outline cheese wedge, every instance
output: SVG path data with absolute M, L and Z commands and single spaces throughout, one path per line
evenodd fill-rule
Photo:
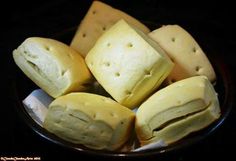
M 164 49 L 175 64 L 175 66 L 171 73 L 168 77 L 167 79 L 167 83 L 170 84 L 176 81 L 187 78 L 193 76 L 199 75 L 203 75 L 207 76 L 210 81 L 213 82 L 216 80 L 216 76 L 213 68 L 210 62 L 205 54 L 199 45 L 189 33 L 181 27 L 177 25 L 168 25 L 157 29 L 148 34 L 150 35 L 149 36 L 158 43 L 159 43 L 162 48 Z
M 220 117 L 220 109 L 217 94 L 209 80 L 204 76 L 196 76 L 189 78 L 185 79 L 172 84 L 160 90 L 153 95 L 140 106 L 136 114 L 136 120 L 135 127 L 137 135 L 142 146 L 143 145 L 162 140 L 168 145 L 177 141 L 184 137 L 193 132 L 201 129 L 207 126 L 213 122 Z
M 134 122 L 135 114 L 129 109 L 119 104 L 111 99 L 106 97 L 93 94 L 85 93 L 81 93 L 71 93 L 60 97 L 55 100 L 50 104 L 48 112 L 43 125 L 47 130 L 64 139 L 70 142 L 77 144 L 82 144 L 89 148 L 96 149 L 111 150 L 115 150 L 120 147 L 129 139 L 131 134 L 134 127 Z
M 92 77 L 88 69 L 82 56 L 74 50 L 68 46 L 56 40 L 45 38 L 36 37 L 32 37 L 25 40 L 18 48 L 13 51 L 13 57 L 15 62 L 18 66 L 30 79 L 51 96 L 55 98 L 72 91 L 82 91 L 87 88 L 85 85 L 90 82 Z
M 95 45 L 87 55 L 85 60 L 90 70 L 97 80 L 114 99 L 126 107 L 133 108 L 139 104 L 161 84 L 168 75 L 173 67 L 173 64 L 162 49 L 158 45 L 142 32 L 134 29 L 123 20 L 120 20 L 97 40 Z
M 123 12 L 108 5 L 102 2 L 98 1 L 93 1 L 86 15 L 79 26 L 75 35 L 71 43 L 71 47 L 73 48 L 79 52 L 85 57 L 89 51 L 93 46 L 98 38 L 107 30 L 119 20 L 122 19 L 126 20 L 127 22 L 136 27 L 145 33 L 147 33 L 151 31 L 143 24 L 136 19 Z

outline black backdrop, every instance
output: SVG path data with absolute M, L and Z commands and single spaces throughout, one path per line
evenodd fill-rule
M 18 46 L 25 38 L 32 36 L 53 37 L 57 34 L 65 32 L 78 25 L 91 3 L 91 0 L 68 1 L 64 0 L 32 1 L 19 1 L 15 2 L 10 0 L 1 5 L 0 43 L 1 67 L 1 83 L 0 132 L 0 157 L 9 156 L 7 157 L 22 156 L 39 156 L 43 160 L 57 160 L 61 159 L 66 160 L 81 160 L 85 158 L 99 159 L 94 157 L 68 151 L 65 149 L 47 141 L 38 135 L 27 126 L 19 117 L 14 108 L 11 98 L 10 83 L 13 79 L 17 79 L 14 75 L 16 68 L 12 59 L 12 50 Z M 183 3 L 176 1 L 162 1 L 146 0 L 140 1 L 114 0 L 105 2 L 113 6 L 126 12 L 140 20 L 155 22 L 163 24 L 179 24 L 188 30 L 198 40 L 202 40 L 198 43 L 204 48 L 210 42 L 218 52 L 216 52 L 223 55 L 225 63 L 229 65 L 233 78 L 236 67 L 234 55 L 236 54 L 235 45 L 236 47 L 235 27 L 234 23 L 235 19 L 232 4 L 222 1 L 209 3 L 197 1 L 190 1 Z M 229 116 L 221 127 L 210 137 L 194 146 L 171 154 L 160 158 L 157 156 L 148 159 L 159 160 L 195 160 L 215 158 L 221 158 L 228 159 L 234 156 L 233 148 L 236 144 L 236 112 L 234 107 Z

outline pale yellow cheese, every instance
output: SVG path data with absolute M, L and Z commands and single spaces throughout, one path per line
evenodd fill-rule
M 210 62 L 205 54 L 199 45 L 189 33 L 181 27 L 177 25 L 166 25 L 151 32 L 149 35 L 152 39 L 159 43 L 162 48 L 164 49 L 175 64 L 175 66 L 171 73 L 168 77 L 167 80 L 169 84 L 179 80 L 193 76 L 199 75 L 203 75 L 207 76 L 210 81 L 213 82 L 216 80 L 216 76 L 213 68 Z
M 83 20 L 82 20 L 74 37 L 71 43 L 71 47 L 78 51 L 85 57 L 89 51 L 93 46 L 98 38 L 107 30 L 119 20 L 122 19 L 126 20 L 129 23 L 145 33 L 147 33 L 151 31 L 143 24 L 136 19 L 123 12 L 108 5 L 102 2 L 98 1 L 93 1 L 86 15 Z
M 55 98 L 67 93 L 74 91 L 83 91 L 88 87 L 84 86 L 91 81 L 92 77 L 88 69 L 82 56 L 77 52 L 65 44 L 56 40 L 45 38 L 36 37 L 32 37 L 25 40 L 18 48 L 13 51 L 13 57 L 15 62 L 22 71 L 35 83 L 46 92 L 50 95 Z
M 142 145 L 150 143 L 155 141 L 162 140 L 167 144 L 169 144 L 179 140 L 180 139 L 193 132 L 201 129 L 207 126 L 217 119 L 220 115 L 220 111 L 219 102 L 215 91 L 212 85 L 208 79 L 204 76 L 197 76 L 185 79 L 172 84 L 160 90 L 153 95 L 140 106 L 137 112 L 136 117 L 136 121 L 135 126 L 138 137 Z
M 139 104 L 160 85 L 163 81 L 168 75 L 173 67 L 173 64 L 162 49 L 153 41 L 140 31 L 134 29 L 123 20 L 120 20 L 112 27 L 105 33 L 99 38 L 95 45 L 90 51 L 87 56 L 85 60 L 90 70 L 97 80 L 112 97 L 117 101 L 126 107 L 133 108 Z
M 119 104 L 113 100 L 106 97 L 93 94 L 85 93 L 72 93 L 65 95 L 58 98 L 51 103 L 49 107 L 49 110 L 44 122 L 44 126 L 47 130 L 68 141 L 72 142 L 76 144 L 82 144 L 90 148 L 96 149 L 115 150 L 120 147 L 129 139 L 133 129 L 135 114 L 129 109 Z

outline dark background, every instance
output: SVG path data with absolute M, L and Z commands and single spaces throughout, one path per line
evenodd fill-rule
M 12 58 L 12 50 L 16 48 L 22 42 L 28 37 L 34 36 L 53 37 L 73 30 L 79 23 L 87 11 L 92 1 L 88 0 L 71 1 L 61 0 L 35 1 L 21 1 L 17 2 L 10 0 L 1 6 L 0 42 L 1 68 L 1 93 L 0 122 L 1 126 L 0 131 L 0 157 L 31 156 L 35 157 L 39 156 L 43 160 L 81 160 L 85 158 L 100 159 L 105 158 L 97 158 L 76 152 L 69 151 L 59 146 L 49 142 L 37 134 L 25 124 L 16 112 L 11 91 L 11 81 L 18 81 L 15 73 L 18 69 L 15 65 Z M 235 55 L 236 40 L 234 20 L 235 20 L 233 5 L 226 1 L 222 1 L 209 3 L 198 1 L 190 1 L 183 3 L 179 1 L 161 1 L 147 0 L 139 1 L 116 0 L 104 2 L 124 11 L 137 19 L 147 21 L 163 24 L 179 24 L 191 33 L 203 49 L 210 45 L 216 52 L 214 54 L 222 56 L 222 60 L 228 67 L 230 71 L 232 80 L 234 78 L 234 72 L 236 68 L 234 55 Z M 160 160 L 195 160 L 210 159 L 214 158 L 218 159 L 235 160 L 229 158 L 235 158 L 234 150 L 236 143 L 236 111 L 234 102 L 231 113 L 220 128 L 205 140 L 188 148 L 165 155 L 161 156 L 155 156 L 147 159 Z M 232 92 L 236 89 L 232 86 Z

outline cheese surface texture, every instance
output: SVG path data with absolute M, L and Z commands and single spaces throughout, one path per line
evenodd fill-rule
M 160 90 L 153 95 L 144 102 L 139 108 L 136 114 L 136 121 L 135 126 L 136 132 L 141 144 L 143 145 L 160 140 L 163 140 L 166 144 L 170 144 L 177 141 L 182 138 L 193 132 L 201 129 L 207 126 L 213 122 L 220 117 L 220 110 L 218 98 L 216 93 L 212 85 L 208 79 L 204 76 L 194 76 L 196 77 L 187 78 L 172 84 Z
M 213 68 L 210 62 L 205 54 L 199 45 L 191 35 L 185 30 L 181 27 L 177 25 L 168 25 L 161 27 L 149 33 L 149 36 L 158 43 L 159 43 L 162 48 L 164 49 L 175 64 L 175 66 L 171 73 L 168 77 L 167 80 L 168 84 L 170 84 L 176 81 L 190 77 L 198 75 L 205 75 L 212 82 L 216 81 L 216 76 Z
M 91 72 L 97 80 L 114 99 L 126 107 L 133 108 L 139 104 L 161 84 L 173 68 L 173 64 L 162 49 L 158 45 L 142 32 L 134 29 L 123 20 L 120 20 L 97 40 L 95 45 L 87 55 L 85 60 Z
M 60 42 L 56 40 L 45 38 L 36 37 L 32 37 L 25 40 L 18 48 L 13 51 L 13 57 L 15 62 L 22 71 L 36 84 L 45 91 L 51 96 L 55 98 L 67 93 L 74 91 L 82 91 L 86 89 L 85 84 L 90 82 L 92 77 L 88 69 L 82 56 L 74 50 L 65 44 Z
M 43 125 L 47 130 L 64 139 L 73 143 L 78 144 L 82 144 L 90 148 L 94 149 L 115 150 L 120 147 L 129 139 L 133 129 L 134 123 L 135 114 L 129 109 L 119 104 L 113 100 L 109 98 L 93 94 L 85 93 L 72 93 L 65 95 L 58 98 L 51 103 Z
M 81 22 L 73 39 L 71 43 L 71 47 L 78 51 L 85 57 L 89 51 L 93 46 L 98 38 L 113 25 L 119 20 L 122 19 L 126 20 L 128 23 L 136 27 L 145 33 L 147 33 L 151 31 L 143 24 L 136 19 L 123 12 L 108 5 L 102 2 L 98 1 L 93 1 L 86 15 L 82 21 Z

